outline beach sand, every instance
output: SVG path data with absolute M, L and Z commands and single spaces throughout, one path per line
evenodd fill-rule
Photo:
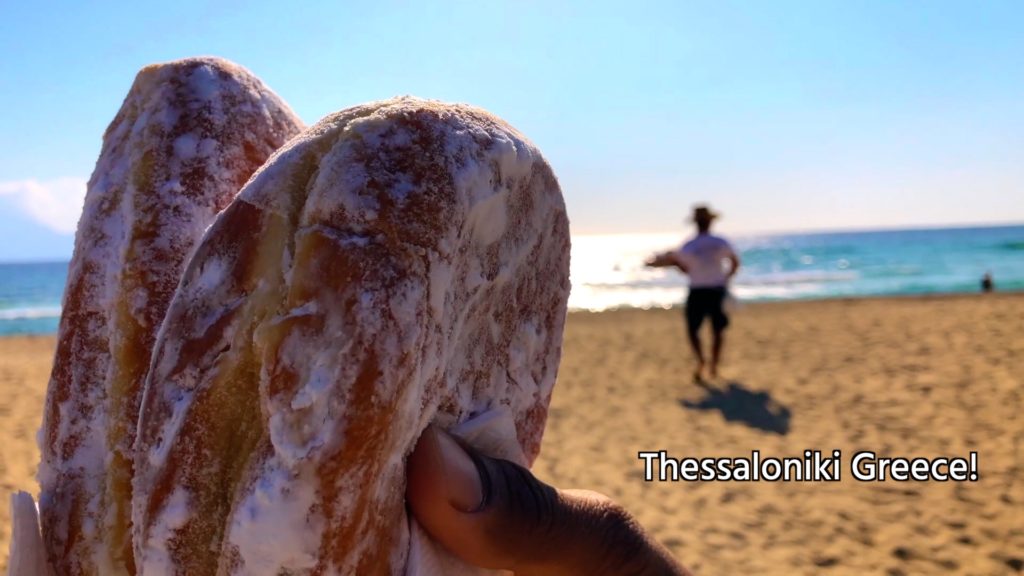
M 1024 567 L 1024 294 L 757 304 L 746 305 L 734 314 L 721 379 L 705 389 L 692 383 L 679 310 L 570 314 L 564 356 L 542 453 L 534 472 L 555 485 L 599 490 L 619 500 L 696 574 L 1018 574 Z M 37 490 L 33 477 L 38 455 L 35 443 L 54 341 L 53 337 L 0 339 L 0 436 L 6 441 L 0 457 L 0 488 Z M 665 450 L 673 457 L 749 457 L 753 449 L 768 457 L 800 456 L 805 449 L 842 452 L 842 481 L 829 483 L 767 482 L 644 483 L 639 451 Z M 850 457 L 862 449 L 884 456 L 964 456 L 976 450 L 981 479 L 976 483 L 858 482 L 848 470 Z M 9 534 L 8 501 L 0 500 L 0 559 L 6 558 Z

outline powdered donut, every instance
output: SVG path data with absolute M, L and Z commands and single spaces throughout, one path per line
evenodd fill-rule
M 480 109 L 407 97 L 347 109 L 324 119 L 273 156 L 215 222 L 197 250 L 176 293 L 155 349 L 140 417 L 133 504 L 135 556 L 145 574 L 403 574 L 408 556 L 409 526 L 404 504 L 405 460 L 422 430 L 432 421 L 447 428 L 493 408 L 509 412 L 528 462 L 537 455 L 559 360 L 568 291 L 569 235 L 564 205 L 555 176 L 536 148 L 508 124 Z
M 301 121 L 259 80 L 234 63 L 212 58 L 196 58 L 149 66 L 140 71 L 119 112 L 104 135 L 102 151 L 89 184 L 66 285 L 59 339 L 39 438 L 42 460 L 39 470 L 41 525 L 49 562 L 59 576 L 135 574 L 129 526 L 134 437 L 142 388 L 156 334 L 189 256 L 207 227 L 269 155 L 302 129 Z

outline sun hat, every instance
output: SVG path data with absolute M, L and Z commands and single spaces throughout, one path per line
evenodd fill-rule
M 720 214 L 713 211 L 706 204 L 701 204 L 693 206 L 693 213 L 690 219 L 695 222 L 709 222 L 720 216 Z

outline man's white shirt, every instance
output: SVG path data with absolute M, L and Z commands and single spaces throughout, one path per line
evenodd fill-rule
M 690 288 L 710 288 L 725 287 L 727 283 L 728 260 L 736 254 L 731 245 L 723 238 L 708 233 L 699 235 L 685 243 L 677 253 L 681 262 L 687 267 Z

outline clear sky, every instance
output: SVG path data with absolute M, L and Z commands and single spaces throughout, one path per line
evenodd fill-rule
M 489 1 L 445 2 L 261 2 L 180 0 L 172 2 L 2 2 L 0 11 L 0 260 L 68 257 L 84 187 L 99 152 L 103 130 L 112 119 L 139 68 L 149 63 L 197 55 L 218 55 L 245 65 L 282 96 L 307 123 L 352 104 L 403 94 L 473 103 L 506 118 L 539 145 L 560 177 L 575 234 L 676 230 L 693 202 L 708 201 L 723 212 L 722 227 L 732 233 L 986 223 L 1024 222 L 1024 2 L 595 2 Z

